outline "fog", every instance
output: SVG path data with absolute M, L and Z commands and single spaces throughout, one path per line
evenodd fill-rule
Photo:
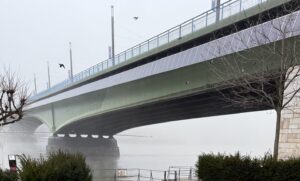
M 270 111 L 262 111 L 264 112 L 237 114 L 235 115 L 222 116 L 173 122 L 147 126 L 133 129 L 122 132 L 115 136 L 117 140 L 120 151 L 120 159 L 100 158 L 94 162 L 90 162 L 91 165 L 96 165 L 96 169 L 103 168 L 129 168 L 166 169 L 170 166 L 175 165 L 184 165 L 193 166 L 197 159 L 197 155 L 210 152 L 233 153 L 238 151 L 253 156 L 261 156 L 267 152 L 272 152 L 275 126 L 274 122 L 275 118 L 275 114 Z M 49 131 L 47 127 L 43 125 L 38 128 L 34 134 L 24 133 L 27 129 L 17 124 L 2 128 L 1 137 L 1 146 L 0 150 L 1 154 L 0 163 L 7 167 L 7 155 L 22 154 L 30 155 L 35 157 L 45 154 L 48 136 L 47 132 Z M 27 120 L 20 121 L 26 122 Z

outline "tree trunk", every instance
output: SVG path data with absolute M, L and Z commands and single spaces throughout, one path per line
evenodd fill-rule
M 277 109 L 275 110 L 276 112 L 276 130 L 275 135 L 274 150 L 273 155 L 276 160 L 278 159 L 278 155 L 279 143 L 280 132 L 281 116 L 281 109 Z

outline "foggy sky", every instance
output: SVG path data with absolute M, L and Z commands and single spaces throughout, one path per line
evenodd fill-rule
M 20 0 L 0 0 L 0 22 L 1 26 L 0 35 L 0 66 L 4 65 L 9 66 L 32 84 L 34 72 L 38 77 L 37 81 L 39 91 L 46 88 L 47 77 L 46 62 L 50 61 L 52 85 L 67 78 L 67 70 L 59 69 L 57 63 L 64 63 L 69 69 L 69 60 L 68 43 L 70 40 L 73 44 L 74 73 L 77 73 L 108 58 L 108 47 L 111 43 L 110 14 L 110 6 L 115 5 L 115 19 L 116 53 L 121 52 L 193 17 L 209 9 L 210 5 L 210 1 L 191 0 L 179 1 L 166 0 L 162 1 L 156 0 L 100 0 Z M 134 21 L 133 16 L 138 16 L 140 20 Z

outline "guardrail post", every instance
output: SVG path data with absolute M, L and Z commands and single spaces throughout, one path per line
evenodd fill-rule
M 140 168 L 138 171 L 138 181 L 140 181 Z
M 189 178 L 187 179 L 191 180 L 192 178 L 192 168 L 190 168 L 189 173 Z
M 177 181 L 177 171 L 175 171 L 175 173 L 174 178 L 175 176 L 174 180 Z
M 164 181 L 167 181 L 167 173 L 168 172 L 164 171 Z
M 180 23 L 179 30 L 179 38 L 181 38 L 181 34 L 182 26 Z

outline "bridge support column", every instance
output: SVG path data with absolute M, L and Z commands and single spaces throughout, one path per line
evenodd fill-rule
M 300 93 L 296 93 L 298 94 L 292 99 L 287 108 L 283 110 L 281 115 L 280 132 L 279 142 L 278 155 L 278 159 L 287 159 L 291 157 L 300 157 Z M 291 86 L 286 90 L 285 94 L 288 95 L 289 92 L 295 92 L 295 90 L 299 89 L 300 85 L 300 79 L 298 76 L 294 81 L 294 82 L 293 86 Z M 289 100 L 289 97 L 287 96 L 285 101 Z M 293 71 L 295 72 L 299 70 L 298 69 Z
M 101 156 L 107 157 L 111 156 L 112 157 L 119 157 L 119 148 L 117 144 L 117 142 L 114 138 L 110 138 L 106 139 L 101 137 L 97 138 L 87 137 L 88 138 L 83 138 L 79 136 L 72 138 L 74 137 L 54 137 L 56 136 L 48 138 L 47 152 L 54 152 L 60 150 L 67 152 L 74 153 L 79 153 L 83 154 L 86 158 L 93 157 L 103 157 Z

